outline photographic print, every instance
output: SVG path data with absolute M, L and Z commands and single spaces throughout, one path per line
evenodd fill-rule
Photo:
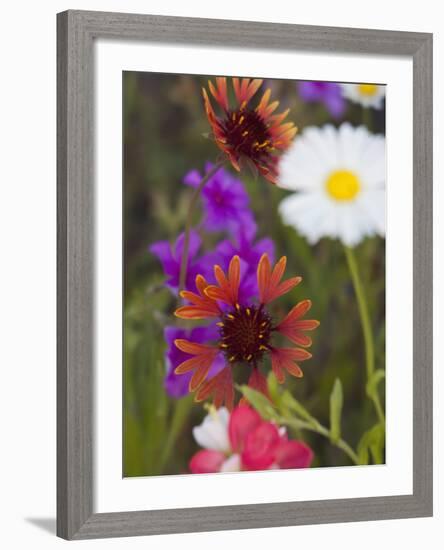
M 124 213 L 123 390 L 123 477 L 154 476 L 385 464 L 385 154 L 385 86 L 375 83 L 350 83 L 296 80 L 274 80 L 240 76 L 217 76 L 123 72 L 123 209 Z

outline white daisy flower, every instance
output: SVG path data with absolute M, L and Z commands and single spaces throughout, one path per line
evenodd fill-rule
M 353 102 L 358 103 L 365 107 L 372 107 L 376 109 L 381 109 L 383 106 L 383 102 L 386 92 L 386 86 L 367 83 L 347 84 L 340 84 L 342 89 L 342 96 Z
M 385 236 L 385 140 L 383 136 L 370 134 L 364 126 L 353 128 L 349 123 L 343 123 L 338 130 L 330 125 L 306 128 L 283 155 L 280 162 L 278 186 L 296 192 L 285 198 L 279 205 L 279 211 L 284 223 L 293 227 L 306 237 L 312 245 L 323 237 L 339 238 L 346 246 L 355 246 L 367 236 L 378 235 Z

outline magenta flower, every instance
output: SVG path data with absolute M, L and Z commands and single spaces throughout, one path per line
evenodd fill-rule
M 206 184 L 202 191 L 202 199 L 204 210 L 203 228 L 208 231 L 212 232 L 219 231 L 228 231 L 233 234 L 241 229 L 248 234 L 256 231 L 256 225 L 251 211 L 249 205 L 249 197 L 241 181 L 221 167 Z M 196 170 L 192 170 L 185 175 L 184 179 L 184 183 L 193 187 L 197 187 L 202 179 L 202 175 Z M 210 171 L 214 166 L 208 162 L 205 165 L 205 172 Z
M 234 409 L 230 416 L 226 408 L 212 411 L 204 420 L 201 425 L 193 428 L 193 435 L 196 441 L 203 449 L 197 452 L 191 459 L 189 465 L 191 473 L 208 473 L 242 471 L 252 471 L 274 469 L 284 469 L 305 468 L 309 467 L 313 459 L 313 452 L 304 442 L 288 439 L 285 428 L 280 428 L 272 422 L 264 421 L 256 411 L 245 405 L 240 405 Z
M 158 257 L 167 278 L 165 284 L 176 294 L 178 290 L 181 265 L 181 260 L 183 248 L 184 235 L 182 232 L 177 239 L 174 245 L 167 241 L 159 241 L 154 243 L 149 247 L 149 251 Z M 211 267 L 215 259 L 214 255 L 210 254 L 203 255 L 199 257 L 198 255 L 202 242 L 200 237 L 196 231 L 190 231 L 190 238 L 188 262 L 185 284 L 185 289 L 193 291 L 196 291 L 195 280 L 197 274 L 203 274 L 212 277 L 212 271 Z
M 202 344 L 207 343 L 218 338 L 219 332 L 218 327 L 214 324 L 204 327 L 199 327 L 191 329 L 186 329 L 170 326 L 165 327 L 164 332 L 164 337 L 167 344 L 167 350 L 165 356 L 167 371 L 164 381 L 164 387 L 169 396 L 176 398 L 184 397 L 189 394 L 189 384 L 193 373 L 178 375 L 174 373 L 175 369 L 188 358 L 187 354 L 180 350 L 174 345 L 174 341 L 179 338 L 189 338 Z M 210 378 L 214 376 L 224 368 L 224 359 L 221 354 L 213 363 L 209 373 Z
M 333 82 L 311 81 L 302 81 L 298 83 L 298 88 L 299 96 L 305 101 L 310 103 L 315 102 L 323 103 L 332 117 L 337 118 L 341 118 L 345 110 L 346 104 L 342 94 L 341 86 L 338 84 Z

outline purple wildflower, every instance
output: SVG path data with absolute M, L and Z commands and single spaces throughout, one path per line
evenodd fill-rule
M 307 102 L 320 102 L 324 104 L 332 117 L 339 118 L 344 114 L 346 104 L 343 97 L 340 85 L 333 82 L 311 81 L 302 81 L 298 83 L 298 91 L 301 98 Z
M 203 223 L 203 228 L 210 232 L 221 231 L 228 231 L 235 234 L 240 228 L 248 234 L 255 233 L 256 227 L 253 216 L 249 206 L 249 197 L 241 181 L 221 167 L 206 184 L 202 191 L 202 199 L 205 213 Z M 202 177 L 198 170 L 192 170 L 185 175 L 184 179 L 184 183 L 193 187 L 197 187 L 201 181 Z M 205 166 L 205 172 L 208 172 L 214 166 L 208 161 Z
M 171 245 L 169 241 L 159 241 L 152 244 L 149 248 L 150 252 L 157 256 L 167 277 L 166 284 L 176 293 L 178 289 L 179 283 L 184 236 L 183 232 L 177 239 L 174 245 Z M 212 273 L 211 265 L 213 254 L 203 255 L 198 258 L 198 253 L 202 242 L 197 232 L 192 230 L 190 233 L 188 263 L 185 284 L 187 290 L 196 291 L 195 280 L 197 274 L 211 277 Z
M 220 336 L 218 327 L 214 324 L 204 327 L 199 327 L 191 329 L 186 329 L 170 326 L 165 327 L 164 332 L 164 337 L 168 347 L 165 356 L 167 370 L 164 382 L 164 386 L 167 393 L 174 398 L 179 398 L 189 394 L 189 383 L 193 373 L 189 373 L 178 375 L 174 373 L 174 369 L 190 357 L 178 348 L 173 342 L 177 339 L 187 339 L 199 343 L 205 343 L 217 340 Z M 209 372 L 208 378 L 211 378 L 220 372 L 225 367 L 225 360 L 221 353 L 215 360 Z

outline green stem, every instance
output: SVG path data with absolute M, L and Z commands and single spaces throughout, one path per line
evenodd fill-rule
M 351 459 L 354 464 L 359 465 L 359 460 L 358 456 L 356 453 L 348 443 L 341 438 L 335 441 L 332 441 L 330 435 L 330 431 L 318 422 L 309 422 L 293 419 L 287 419 L 283 417 L 277 421 L 281 424 L 285 424 L 299 430 L 308 430 L 319 434 L 329 439 L 331 443 L 340 449 Z
M 184 289 L 185 284 L 188 260 L 190 235 L 194 211 L 202 190 L 211 177 L 220 169 L 224 162 L 223 160 L 216 162 L 209 172 L 207 172 L 200 182 L 197 188 L 195 189 L 191 198 L 186 221 L 184 239 L 179 281 L 179 292 Z
M 193 399 L 189 396 L 187 396 L 178 400 L 175 405 L 173 415 L 169 427 L 164 447 L 160 456 L 157 470 L 159 474 L 163 474 L 165 466 L 167 464 L 179 434 L 189 415 L 193 404 Z
M 345 253 L 357 300 L 365 346 L 366 369 L 368 382 L 370 380 L 375 368 L 375 357 L 373 337 L 369 313 L 366 299 L 355 256 L 352 247 L 344 246 Z M 385 418 L 376 387 L 375 390 L 371 392 L 370 397 L 375 407 L 378 418 L 382 425 L 385 425 Z
M 363 123 L 367 128 L 370 133 L 372 130 L 372 117 L 371 108 L 369 107 L 364 107 L 363 105 L 362 110 L 362 121 Z

